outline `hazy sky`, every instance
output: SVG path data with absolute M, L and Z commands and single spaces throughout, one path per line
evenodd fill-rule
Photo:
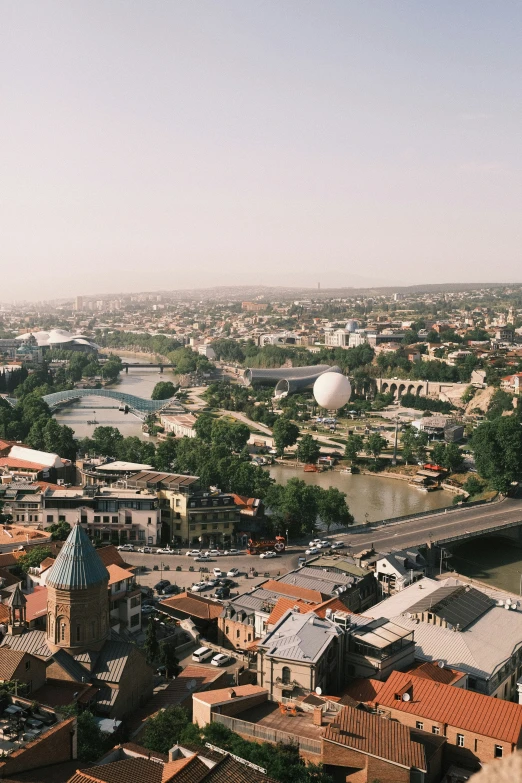
M 522 281 L 522 46 L 522 4 L 516 0 L 411 0 L 0 0 L 0 301 L 117 291 L 133 291 L 247 283 L 343 286 L 369 282 Z

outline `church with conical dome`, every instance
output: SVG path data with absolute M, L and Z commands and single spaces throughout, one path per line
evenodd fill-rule
M 46 661 L 47 681 L 59 690 L 59 682 L 78 683 L 78 693 L 90 689 L 91 705 L 95 712 L 114 718 L 120 718 L 142 705 L 152 694 L 152 670 L 140 649 L 113 631 L 110 625 L 109 572 L 81 525 L 75 524 L 47 575 L 47 606 L 45 630 L 29 630 L 25 618 L 25 597 L 19 589 L 13 593 L 9 608 L 10 617 L 7 632 L 1 644 L 15 650 L 28 652 Z

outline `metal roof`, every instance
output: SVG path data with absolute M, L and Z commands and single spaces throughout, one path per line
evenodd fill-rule
M 78 522 L 73 528 L 58 555 L 54 564 L 49 571 L 47 579 L 48 586 L 60 589 L 85 589 L 105 582 L 108 583 L 109 574 L 105 566 L 97 553 L 88 536 Z
M 64 650 L 60 649 L 53 654 L 53 658 L 64 671 L 71 676 L 74 681 L 79 682 L 88 682 L 90 679 L 90 673 L 68 653 Z
M 455 587 L 442 587 L 430 595 L 424 597 L 410 608 L 410 614 L 414 615 L 426 612 L 431 613 L 443 619 L 452 626 L 458 626 L 464 630 L 490 609 L 496 605 L 495 601 L 485 594 L 472 587 L 462 585 Z
M 115 683 L 119 682 L 126 666 L 130 655 L 135 647 L 131 643 L 123 642 L 107 641 L 101 650 L 94 669 L 93 674 L 94 678 L 111 683 Z
M 342 633 L 338 626 L 328 620 L 319 618 L 312 612 L 302 614 L 289 610 L 281 619 L 270 633 L 265 636 L 258 646 L 265 649 L 267 657 L 274 657 L 286 660 L 299 660 L 312 663 L 317 661 L 321 656 L 324 650 L 332 641 L 336 637 Z
M 18 635 L 6 635 L 2 641 L 0 646 L 4 646 L 14 650 L 21 650 L 45 658 L 51 657 L 52 653 L 47 644 L 46 634 L 44 631 L 34 630 Z

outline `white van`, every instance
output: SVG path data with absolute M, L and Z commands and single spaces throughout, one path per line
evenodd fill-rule
M 201 647 L 192 654 L 192 660 L 199 663 L 203 662 L 209 659 L 214 655 L 214 651 L 207 647 Z

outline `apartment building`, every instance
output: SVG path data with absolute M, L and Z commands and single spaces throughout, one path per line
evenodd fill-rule
M 236 531 L 234 526 L 240 521 L 240 509 L 236 504 L 233 495 L 216 491 L 201 491 L 198 477 L 151 471 L 141 471 L 128 480 L 128 486 L 138 490 L 143 488 L 155 493 L 158 497 L 162 524 L 167 526 L 171 540 L 177 546 L 187 545 L 198 547 L 226 547 L 231 545 Z

